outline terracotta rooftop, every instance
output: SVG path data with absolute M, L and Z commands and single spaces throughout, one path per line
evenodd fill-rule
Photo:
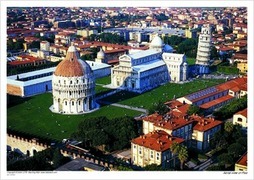
M 57 76 L 70 77 L 74 77 L 83 76 L 85 72 L 84 73 L 84 68 L 82 64 L 80 63 L 78 59 L 78 55 L 75 47 L 74 46 L 70 46 L 67 52 L 66 58 L 63 60 L 58 64 L 54 73 Z
M 184 139 L 170 136 L 166 132 L 161 130 L 156 130 L 158 131 L 154 131 L 147 134 L 134 139 L 131 142 L 140 146 L 143 146 L 147 148 L 152 149 L 156 151 L 162 152 L 170 149 L 170 148 L 174 141 L 175 142 L 180 143 L 184 142 Z
M 247 54 L 235 53 L 236 54 L 231 57 L 234 59 L 240 59 L 247 60 Z
M 208 109 L 216 105 L 229 100 L 235 98 L 233 96 L 227 95 L 222 97 L 221 97 L 212 101 L 206 103 L 200 106 L 201 107 L 199 108 Z
M 161 121 L 163 118 L 163 116 L 158 114 L 159 113 L 155 113 L 150 115 L 149 115 L 143 118 L 144 121 L 148 121 L 154 123 Z
M 245 166 L 247 167 L 247 152 L 235 163 L 243 166 Z
M 164 117 L 162 120 L 154 122 L 154 126 L 160 127 L 164 129 L 170 130 L 174 130 L 185 126 L 192 123 L 192 120 L 188 118 L 187 117 L 182 115 L 182 113 L 171 111 L 165 116 Z
M 201 131 L 202 132 L 207 131 L 219 125 L 223 124 L 223 122 L 218 120 L 216 120 L 213 118 L 207 118 L 201 117 L 197 115 L 193 115 L 189 117 L 193 120 L 194 123 L 193 126 L 193 130 Z
M 165 103 L 163 103 L 169 107 L 169 108 L 174 109 L 175 108 L 183 105 L 183 103 L 177 100 L 172 100 L 170 101 L 169 101 Z
M 39 61 L 43 61 L 45 60 L 41 59 L 31 56 L 27 55 L 21 55 L 19 56 L 18 56 L 16 60 L 11 62 L 8 62 L 9 65 L 13 65 L 13 66 L 17 65 L 26 64 L 33 63 Z
M 229 100 L 235 98 L 233 96 L 227 95 L 225 96 L 224 96 L 214 100 L 201 105 L 200 108 L 207 109 L 208 109 L 216 105 Z
M 247 108 L 245 109 L 240 111 L 234 114 L 238 114 L 237 115 L 239 114 L 247 118 Z
M 240 88 L 245 87 L 242 85 L 247 85 L 247 78 L 245 77 L 241 78 L 237 78 L 226 82 L 222 84 L 215 86 L 219 89 L 225 90 L 232 89 L 235 87 L 239 87 Z

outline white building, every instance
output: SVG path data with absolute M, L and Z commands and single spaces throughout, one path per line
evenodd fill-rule
M 204 25 L 201 30 L 201 34 L 199 36 L 198 48 L 197 53 L 196 62 L 197 70 L 199 74 L 205 74 L 209 73 L 209 66 L 210 56 L 211 38 L 211 27 L 208 25 Z
M 49 51 L 50 49 L 50 43 L 47 41 L 41 41 L 40 44 L 40 50 L 45 51 Z
M 157 130 L 136 138 L 131 141 L 131 155 L 132 163 L 139 166 L 144 167 L 151 164 L 155 164 L 160 165 L 164 168 L 168 168 L 175 167 L 175 164 L 177 160 L 177 155 L 172 153 L 170 149 L 170 148 L 174 142 L 180 144 L 184 142 L 184 139 L 171 136 L 164 131 L 162 130 Z
M 233 119 L 233 124 L 236 125 L 238 124 L 244 128 L 247 129 L 248 125 L 247 116 L 247 108 L 245 109 L 240 111 L 234 114 Z
M 95 58 L 95 62 L 102 63 L 103 63 L 105 58 L 105 54 L 102 48 L 99 49 L 101 50 L 97 53 L 97 57 Z
M 187 79 L 187 71 L 188 65 L 186 61 L 186 56 L 183 54 L 165 53 L 163 53 L 162 56 L 164 61 L 167 65 L 169 73 L 170 79 L 170 81 L 175 82 L 186 81 Z
M 52 90 L 52 77 L 53 73 L 56 69 L 56 67 L 50 67 L 52 68 L 48 68 L 25 73 L 23 73 L 16 75 L 8 76 L 7 79 L 7 93 L 13 95 L 24 97 L 26 97 L 44 93 Z M 96 62 L 90 61 L 86 61 L 86 62 L 91 68 L 93 72 L 95 78 L 99 78 L 104 77 L 110 75 L 111 71 L 111 66 L 107 64 L 103 63 Z M 56 62 L 54 61 L 59 61 L 63 59 L 55 56 L 50 56 L 50 60 Z
M 141 93 L 142 92 L 152 89 L 160 85 L 169 81 L 169 77 L 167 69 L 165 62 L 161 58 L 161 53 L 153 49 L 142 51 L 132 54 L 126 54 L 119 57 L 119 65 L 112 68 L 111 73 L 111 85 L 114 87 L 120 87 L 127 90 Z
M 92 71 L 89 65 L 85 61 L 80 60 L 76 49 L 74 46 L 70 46 L 67 53 L 65 60 L 61 61 L 58 65 L 53 75 L 52 82 L 53 105 L 51 108 L 52 112 L 58 113 L 69 114 L 80 114 L 88 112 L 92 110 L 96 107 L 95 104 L 95 79 Z
M 111 73 L 111 86 L 113 87 L 120 88 L 135 92 L 141 93 L 148 90 L 152 89 L 171 80 L 174 82 L 186 81 L 187 77 L 187 66 L 186 59 L 185 55 L 181 54 L 176 54 L 170 53 L 173 49 L 172 47 L 164 45 L 162 40 L 157 34 L 154 38 L 150 44 L 150 48 L 147 50 L 130 51 L 129 54 L 125 54 L 119 57 L 119 65 L 112 68 Z

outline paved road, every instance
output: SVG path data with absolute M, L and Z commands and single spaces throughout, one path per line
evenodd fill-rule
M 195 167 L 194 166 L 194 170 L 201 171 L 203 171 L 207 169 L 213 162 L 211 158 L 208 159 L 201 164 Z
M 114 103 L 106 101 L 99 100 L 98 102 L 104 104 L 110 105 L 123 108 L 137 111 L 144 113 L 146 113 L 149 111 L 147 109 L 134 107 L 126 105 L 118 104 L 119 103 Z

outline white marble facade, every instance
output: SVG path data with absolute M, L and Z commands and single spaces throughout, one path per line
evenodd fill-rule
M 66 59 L 59 63 L 53 75 L 52 82 L 53 105 L 50 109 L 54 112 L 64 114 L 79 114 L 86 113 L 92 111 L 96 107 L 95 100 L 95 79 L 92 71 L 90 66 L 85 62 L 79 59 L 78 60 L 78 56 L 75 46 L 70 46 L 67 53 Z
M 176 82 L 185 81 L 187 78 L 187 65 L 186 58 L 184 54 L 176 54 L 165 52 L 164 45 L 162 41 L 159 36 L 156 36 L 150 45 L 150 49 L 136 52 L 131 54 L 126 54 L 119 57 L 119 64 L 111 69 L 111 87 L 118 87 L 130 91 L 141 93 L 147 91 L 167 82 L 171 81 Z

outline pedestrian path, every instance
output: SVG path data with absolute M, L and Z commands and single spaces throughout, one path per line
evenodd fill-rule
M 123 108 L 137 111 L 147 114 L 148 112 L 148 110 L 143 108 L 134 107 L 130 106 L 117 103 L 113 103 L 106 101 L 98 100 L 99 103 L 110 105 Z

